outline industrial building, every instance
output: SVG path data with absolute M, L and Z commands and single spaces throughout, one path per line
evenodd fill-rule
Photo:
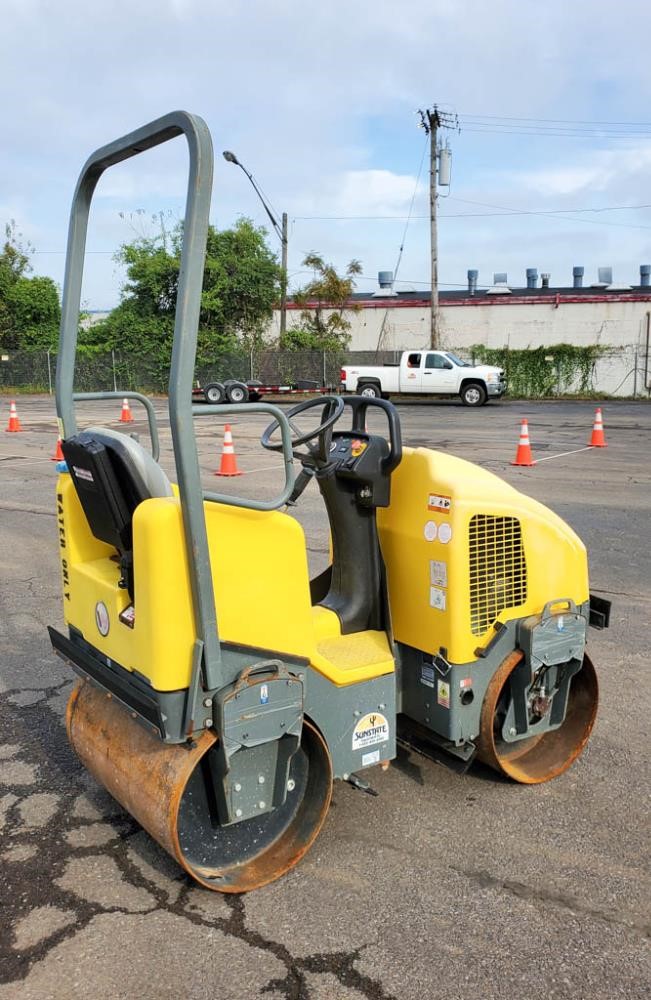
M 527 267 L 523 286 L 509 282 L 507 274 L 494 274 L 490 287 L 480 287 L 478 271 L 469 269 L 467 289 L 439 291 L 440 338 L 442 346 L 468 355 L 474 345 L 496 348 L 524 349 L 563 343 L 579 346 L 599 345 L 607 349 L 595 367 L 594 388 L 611 395 L 647 395 L 651 380 L 651 360 L 649 356 L 649 335 L 651 323 L 651 265 L 641 265 L 634 284 L 614 282 L 611 267 L 599 268 L 594 281 L 587 281 L 583 267 L 574 267 L 571 285 L 552 286 L 549 275 Z M 428 346 L 430 334 L 430 292 L 394 291 L 392 272 L 380 272 L 377 292 L 353 294 L 351 308 L 347 316 L 351 324 L 350 351 L 397 351 Z M 298 305 L 288 302 L 288 326 L 298 325 Z M 278 333 L 279 313 L 275 313 L 271 336 Z

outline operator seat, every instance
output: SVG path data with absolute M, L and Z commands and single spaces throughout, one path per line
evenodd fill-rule
M 62 442 L 62 450 L 80 502 L 92 533 L 97 539 L 115 547 L 120 557 L 121 576 L 119 585 L 127 590 L 134 602 L 133 539 L 132 523 L 135 510 L 142 501 L 156 497 L 171 497 L 173 493 L 169 479 L 154 458 L 134 439 L 122 433 L 107 428 L 91 427 Z

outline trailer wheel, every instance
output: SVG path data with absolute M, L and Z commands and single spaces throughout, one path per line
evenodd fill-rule
M 376 383 L 367 382 L 358 387 L 357 394 L 363 397 L 376 399 L 381 398 L 382 395 L 380 386 Z
M 225 390 L 223 385 L 218 382 L 211 383 L 204 388 L 204 396 L 207 403 L 214 405 L 223 403 L 225 396 Z
M 228 401 L 234 404 L 246 403 L 249 397 L 249 391 L 246 385 L 240 382 L 232 382 L 226 389 L 226 393 Z
M 479 383 L 474 382 L 470 382 L 463 386 L 460 395 L 463 405 L 471 407 L 477 407 L 481 406 L 486 402 L 487 396 L 485 388 Z

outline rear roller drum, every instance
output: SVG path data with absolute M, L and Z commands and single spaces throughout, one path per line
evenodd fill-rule
M 301 860 L 317 836 L 328 812 L 332 788 L 332 768 L 328 750 L 319 732 L 305 720 L 300 748 L 292 757 L 286 802 L 271 812 L 225 827 L 218 823 L 209 772 L 212 752 L 218 738 L 212 731 L 203 731 L 192 745 L 166 745 L 132 718 L 121 705 L 86 682 L 80 682 L 71 694 L 66 715 L 69 741 L 86 768 L 179 864 L 201 884 L 215 891 L 236 893 L 249 891 L 277 879 Z
M 502 726 L 511 696 L 511 677 L 520 665 L 523 655 L 519 650 L 505 658 L 491 680 L 487 690 L 482 709 L 478 747 L 478 759 L 503 774 L 520 783 L 533 784 L 546 782 L 566 771 L 579 756 L 587 742 L 594 724 L 598 705 L 598 684 L 593 664 L 586 655 L 578 672 L 572 677 L 565 718 L 558 728 L 520 739 L 508 742 L 502 736 Z

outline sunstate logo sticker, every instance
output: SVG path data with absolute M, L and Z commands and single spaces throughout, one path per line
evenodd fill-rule
M 353 732 L 352 741 L 352 747 L 353 751 L 365 748 L 385 742 L 389 741 L 389 725 L 387 720 L 383 714 L 377 712 L 366 715 L 358 721 Z

